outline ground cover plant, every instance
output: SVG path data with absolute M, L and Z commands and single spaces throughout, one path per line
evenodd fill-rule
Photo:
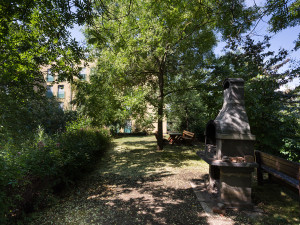
M 50 208 L 33 214 L 27 219 L 26 224 L 208 224 L 209 219 L 204 212 L 191 187 L 190 181 L 199 178 L 208 173 L 208 165 L 196 155 L 196 151 L 203 150 L 203 145 L 187 146 L 166 145 L 163 151 L 156 151 L 156 140 L 154 136 L 125 137 L 118 138 L 113 141 L 114 145 L 101 160 L 94 171 L 89 175 L 84 177 L 72 191 L 68 193 Z M 299 211 L 298 201 L 294 199 L 289 191 L 277 185 L 254 187 L 253 195 L 254 203 L 264 212 L 259 217 L 251 217 L 241 212 L 230 212 L 218 218 L 230 220 L 232 224 L 298 224 L 299 220 L 297 216 Z

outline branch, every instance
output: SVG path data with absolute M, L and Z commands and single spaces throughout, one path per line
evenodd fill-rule
M 254 27 L 250 32 L 251 33 L 247 34 L 247 36 L 252 34 L 257 27 L 260 22 L 261 21 L 262 21 L 264 16 L 266 15 L 267 11 L 268 10 L 264 11 L 258 20 Z

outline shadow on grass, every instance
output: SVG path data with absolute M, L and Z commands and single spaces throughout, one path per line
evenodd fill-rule
M 107 168 L 105 168 L 110 170 L 110 173 L 121 174 L 125 176 L 139 176 L 143 177 L 148 175 L 150 173 L 162 169 L 166 167 L 179 168 L 184 166 L 188 166 L 191 160 L 195 161 L 199 160 L 198 156 L 193 152 L 180 152 L 175 150 L 171 150 L 157 151 L 150 148 L 147 149 L 143 148 L 135 148 L 137 149 L 127 151 L 126 149 L 122 151 L 118 152 L 114 152 L 105 163 Z
M 58 211 L 56 216 L 48 215 L 54 224 L 58 223 L 62 224 L 66 223 L 91 224 L 169 224 L 208 224 L 207 219 L 200 204 L 197 200 L 191 187 L 184 188 L 171 187 L 159 182 L 165 179 L 171 178 L 173 175 L 167 172 L 160 172 L 144 177 L 138 177 L 134 179 L 117 174 L 112 174 L 101 176 L 98 181 L 88 182 L 89 189 L 86 194 L 80 195 L 79 199 L 75 200 L 70 204 L 70 201 L 67 207 L 61 207 Z
M 38 218 L 31 224 L 50 224 L 50 221 L 55 224 L 142 224 L 208 224 L 207 219 L 200 204 L 197 199 L 188 181 L 198 176 L 197 171 L 183 170 L 178 174 L 178 170 L 182 167 L 187 167 L 195 161 L 199 163 L 199 159 L 195 153 L 198 149 L 193 149 L 197 147 L 186 147 L 183 151 L 181 146 L 166 146 L 163 151 L 157 151 L 155 137 L 133 137 L 119 138 L 114 141 L 114 146 L 101 161 L 94 173 L 85 178 L 63 203 L 54 207 L 50 210 L 37 216 Z
M 276 183 L 265 183 L 264 185 L 260 186 L 255 185 L 253 188 L 253 201 L 255 205 L 264 210 L 264 216 L 256 220 L 254 224 L 300 224 L 300 212 L 299 197 L 297 193 L 289 189 L 281 184 Z
M 104 206 L 101 210 L 101 215 L 92 218 L 93 221 L 99 224 L 198 224 L 204 224 L 207 222 L 205 216 L 200 215 L 203 210 L 196 198 L 191 187 L 186 188 L 170 187 L 172 182 L 176 182 L 175 178 L 176 174 L 172 169 L 187 166 L 191 160 L 199 160 L 193 148 L 187 147 L 183 150 L 181 146 L 165 146 L 164 151 L 157 151 L 155 138 L 146 137 L 133 138 L 129 141 L 119 141 L 115 146 L 107 160 L 103 163 L 96 176 L 101 180 L 109 187 L 118 187 L 111 192 L 101 192 L 95 191 L 90 193 L 90 196 L 102 196 L 91 199 L 89 204 L 101 205 Z M 90 223 L 91 219 L 85 222 Z
M 155 142 L 151 141 L 140 141 L 130 142 L 126 141 L 128 142 L 123 142 L 124 145 L 132 146 L 136 146 L 139 145 L 147 148 L 150 147 L 151 147 L 151 148 L 155 146 Z
M 96 199 L 90 200 L 89 205 L 93 205 L 96 207 L 92 207 L 97 211 L 92 210 L 87 214 L 85 222 L 88 224 L 96 223 L 97 224 L 208 224 L 205 216 L 199 214 L 202 210 L 201 206 L 195 201 L 192 189 L 182 189 L 166 188 L 162 186 L 159 187 L 153 188 L 149 187 L 143 188 L 136 194 L 133 190 L 129 190 L 126 192 L 119 193 L 119 198 L 113 199 Z M 104 206 L 98 211 L 98 205 Z M 136 196 L 131 196 L 132 193 Z

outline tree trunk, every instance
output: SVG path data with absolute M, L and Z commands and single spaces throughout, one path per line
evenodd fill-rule
M 157 141 L 157 150 L 163 150 L 163 109 L 160 105 L 160 104 L 159 102 L 158 115 L 158 124 Z
M 158 106 L 158 123 L 157 140 L 157 150 L 163 150 L 163 113 L 164 99 L 164 95 L 163 91 L 164 87 L 163 73 L 160 73 L 158 77 L 159 79 L 159 89 Z
M 185 106 L 185 112 L 186 126 L 186 130 L 189 130 L 189 124 L 188 111 L 187 106 Z

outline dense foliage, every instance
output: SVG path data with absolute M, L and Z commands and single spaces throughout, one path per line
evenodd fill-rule
M 87 1 L 72 0 L 68 1 L 62 0 L 8 0 L 0 2 L 0 93 L 0 124 L 6 131 L 22 133 L 29 131 L 23 130 L 25 123 L 30 124 L 28 130 L 36 127 L 37 122 L 31 110 L 40 111 L 36 108 L 42 108 L 44 104 L 51 104 L 40 98 L 45 94 L 44 79 L 41 68 L 50 65 L 53 72 L 59 74 L 58 80 L 66 79 L 71 80 L 79 73 L 81 60 L 85 59 L 84 50 L 84 46 L 72 39 L 69 29 L 73 27 L 75 23 L 81 25 L 89 21 L 89 13 Z
M 47 134 L 43 128 L 39 127 L 34 133 L 20 139 L 8 138 L 10 139 L 5 141 L 1 140 L 0 145 L 0 206 L 0 220 L 2 224 L 19 216 L 24 212 L 30 212 L 35 209 L 43 207 L 49 204 L 49 201 L 53 193 L 61 190 L 61 188 L 71 184 L 85 172 L 90 170 L 98 159 L 107 150 L 109 143 L 109 139 L 107 133 L 99 130 L 83 127 L 81 121 L 77 122 L 69 123 L 65 132 L 54 135 Z
M 268 50 L 269 46 L 269 38 L 267 37 L 262 41 L 257 43 L 248 37 L 244 40 L 239 42 L 231 41 L 227 47 L 231 50 L 224 55 L 218 58 L 211 58 L 210 64 L 205 72 L 206 81 L 205 86 L 200 86 L 197 92 L 191 91 L 184 93 L 174 93 L 170 102 L 170 107 L 171 118 L 179 120 L 179 127 L 182 129 L 189 129 L 201 136 L 204 132 L 205 124 L 208 120 L 213 119 L 217 116 L 222 106 L 223 97 L 222 83 L 224 79 L 230 77 L 235 78 L 243 78 L 245 82 L 245 92 L 246 110 L 248 115 L 252 133 L 256 135 L 256 148 L 297 162 L 300 160 L 300 139 L 299 132 L 300 128 L 299 107 L 299 84 L 294 90 L 284 89 L 284 86 L 290 81 L 299 76 L 299 68 L 295 65 L 291 68 L 286 69 L 282 68 L 288 61 L 288 51 L 282 50 L 278 53 Z M 187 123 L 189 121 L 197 123 L 194 125 Z M 195 118 L 199 118 L 198 122 Z
M 59 108 L 59 103 L 54 99 L 45 98 L 45 81 L 42 73 L 44 66 L 50 66 L 52 72 L 58 74 L 56 82 L 64 80 L 72 81 L 74 76 L 78 76 L 82 62 L 85 58 L 85 46 L 71 37 L 70 29 L 76 24 L 81 25 L 91 23 L 92 13 L 89 0 L 6 0 L 0 2 L 0 223 L 4 224 L 8 218 L 13 218 L 21 214 L 25 210 L 31 211 L 33 207 L 45 204 L 48 195 L 60 185 L 74 180 L 81 172 L 90 167 L 97 158 L 96 156 L 104 152 L 108 143 L 107 135 L 92 129 L 80 130 L 81 125 L 66 129 L 66 124 L 76 118 L 75 112 L 65 112 Z
M 76 98 L 74 101 L 77 105 L 81 107 L 83 113 L 91 119 L 92 125 L 97 126 L 103 126 L 109 127 L 112 133 L 116 132 L 119 128 L 124 128 L 124 125 L 129 118 L 139 120 L 140 116 L 143 115 L 142 123 L 137 124 L 143 124 L 139 131 L 145 131 L 149 125 L 146 121 L 147 112 L 146 110 L 147 106 L 144 98 L 147 93 L 147 90 L 140 88 L 128 88 L 125 92 L 120 91 L 118 83 L 114 83 L 114 81 L 105 70 L 105 65 L 101 68 L 94 68 L 93 72 L 90 75 L 90 83 L 80 81 L 76 82 Z M 137 126 L 135 130 L 137 130 Z
M 171 131 L 178 131 L 187 130 L 195 133 L 199 140 L 204 141 L 204 132 L 206 124 L 211 118 L 208 112 L 207 107 L 208 106 L 203 103 L 200 92 L 199 90 L 190 90 L 176 93 L 174 93 L 166 98 L 166 100 L 168 103 L 167 111 L 168 125 L 168 129 Z

